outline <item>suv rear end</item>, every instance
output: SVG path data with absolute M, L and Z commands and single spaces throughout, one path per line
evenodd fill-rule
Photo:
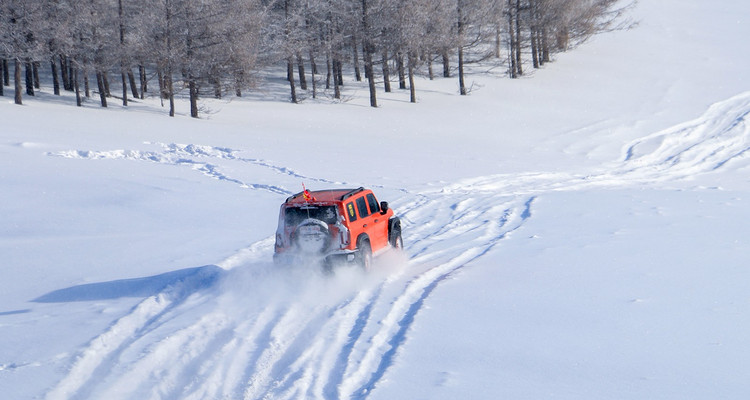
M 327 266 L 343 263 L 357 263 L 368 269 L 373 255 L 392 247 L 402 247 L 400 222 L 385 202 L 379 203 L 370 189 L 358 188 L 314 191 L 310 192 L 306 190 L 288 198 L 281 206 L 276 237 L 274 260 L 281 263 L 320 261 Z

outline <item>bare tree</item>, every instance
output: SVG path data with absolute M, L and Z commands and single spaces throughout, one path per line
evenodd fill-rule
M 445 78 L 457 71 L 460 95 L 468 94 L 467 66 L 494 57 L 493 63 L 507 64 L 510 77 L 521 76 L 525 62 L 537 68 L 550 61 L 552 54 L 575 47 L 596 33 L 629 26 L 625 13 L 634 4 L 611 0 L 208 0 L 0 0 L 0 60 L 2 64 L 1 96 L 10 79 L 12 64 L 16 102 L 22 104 L 24 78 L 29 96 L 40 88 L 39 69 L 49 66 L 55 95 L 63 89 L 75 92 L 78 106 L 82 101 L 81 92 L 89 97 L 89 75 L 95 75 L 100 102 L 105 108 L 110 95 L 109 74 L 119 74 L 123 105 L 127 105 L 130 98 L 144 97 L 150 72 L 158 77 L 161 98 L 169 101 L 169 115 L 175 116 L 175 95 L 186 90 L 192 118 L 199 116 L 198 97 L 209 93 L 218 98 L 231 90 L 238 96 L 251 85 L 254 73 L 263 68 L 275 68 L 285 64 L 293 102 L 299 101 L 308 91 L 307 64 L 309 68 L 312 96 L 316 98 L 317 61 L 326 60 L 326 88 L 333 86 L 335 98 L 340 98 L 346 70 L 354 72 L 355 79 L 360 80 L 360 61 L 364 66 L 372 108 L 377 106 L 375 65 L 382 66 L 384 90 L 390 90 L 390 74 L 397 74 L 400 88 L 409 88 L 411 102 L 417 102 L 415 81 L 426 63 L 428 77 L 433 78 L 433 62 L 442 63 Z M 500 57 L 503 45 L 508 50 L 507 60 Z M 140 86 L 132 70 L 138 67 Z
M 4 0 L 0 5 L 0 39 L 3 58 L 14 60 L 15 104 L 22 104 L 22 66 L 26 65 L 30 72 L 30 64 L 43 53 L 43 46 L 39 38 L 39 32 L 34 25 L 41 20 L 42 3 L 26 0 Z M 29 89 L 33 95 L 33 83 Z M 28 82 L 34 78 L 25 80 Z
M 363 39 L 363 49 L 365 68 L 365 73 L 368 80 L 368 84 L 370 99 L 370 107 L 377 107 L 377 100 L 373 62 L 373 54 L 375 51 L 375 46 L 371 29 L 371 13 L 370 2 L 373 0 L 362 0 L 362 16 L 361 23 Z

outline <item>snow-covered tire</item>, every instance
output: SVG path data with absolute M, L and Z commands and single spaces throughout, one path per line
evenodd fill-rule
M 369 271 L 372 266 L 373 258 L 371 245 L 369 239 L 363 238 L 358 241 L 357 249 L 356 262 L 364 271 Z

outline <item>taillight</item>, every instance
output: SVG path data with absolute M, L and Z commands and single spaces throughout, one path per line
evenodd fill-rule
M 350 233 L 348 229 L 344 226 L 341 226 L 341 228 L 339 234 L 340 238 L 341 248 L 344 248 L 348 246 L 350 242 Z

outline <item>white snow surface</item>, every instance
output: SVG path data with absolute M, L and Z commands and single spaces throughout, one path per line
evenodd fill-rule
M 641 23 L 634 29 L 604 34 L 516 81 L 474 66 L 469 78 L 474 87 L 469 97 L 458 96 L 456 79 L 417 80 L 418 105 L 408 104 L 408 92 L 379 93 L 381 108 L 371 109 L 364 84 L 347 81 L 345 103 L 309 99 L 297 105 L 285 103 L 282 73 L 271 82 L 268 102 L 253 94 L 244 99 L 202 100 L 204 119 L 192 120 L 184 112 L 169 119 L 155 98 L 100 109 L 93 100 L 76 109 L 69 94 L 57 99 L 48 87 L 19 107 L 3 96 L 0 113 L 0 398 L 15 399 L 714 399 L 750 399 L 750 134 L 749 3 L 742 1 L 641 0 L 632 15 Z M 405 252 L 383 254 L 370 274 L 344 269 L 331 278 L 304 264 L 282 269 L 270 262 L 279 204 L 304 183 L 311 189 L 367 186 L 389 203 L 403 221 Z

